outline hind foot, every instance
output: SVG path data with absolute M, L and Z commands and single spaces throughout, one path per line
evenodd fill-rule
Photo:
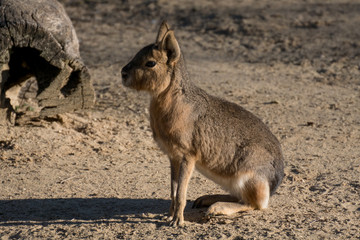
M 206 216 L 226 215 L 231 215 L 238 212 L 241 212 L 253 210 L 254 208 L 249 205 L 245 205 L 240 203 L 234 202 L 216 202 L 209 207 L 206 213 Z

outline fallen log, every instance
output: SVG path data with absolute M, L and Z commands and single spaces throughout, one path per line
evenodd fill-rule
M 36 95 L 36 99 L 40 108 L 39 116 L 48 116 L 71 111 L 90 108 L 94 102 L 94 92 L 90 76 L 87 68 L 80 57 L 79 44 L 74 28 L 62 5 L 55 0 L 0 0 L 0 122 L 14 122 L 14 107 L 6 95 L 7 91 L 23 83 L 32 77 L 36 78 L 38 88 Z

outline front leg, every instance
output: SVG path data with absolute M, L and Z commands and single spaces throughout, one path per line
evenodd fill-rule
M 183 215 L 184 209 L 186 205 L 186 196 L 188 184 L 192 174 L 194 168 L 195 162 L 193 158 L 189 157 L 184 157 L 180 163 L 179 165 L 179 169 L 176 195 L 175 196 L 175 201 L 172 201 L 173 207 L 173 217 L 171 223 L 170 221 L 170 225 L 175 226 L 182 226 L 184 223 L 184 219 Z
M 172 221 L 174 216 L 177 190 L 178 186 L 179 174 L 180 162 L 173 159 L 170 159 L 171 171 L 171 197 L 170 195 L 171 201 L 171 205 L 170 207 L 168 220 L 171 221 Z

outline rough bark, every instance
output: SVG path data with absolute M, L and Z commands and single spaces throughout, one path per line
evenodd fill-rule
M 54 0 L 0 0 L 0 118 L 7 121 L 11 120 L 12 107 L 5 95 L 8 89 L 25 81 L 31 76 L 35 76 L 38 84 L 37 100 L 41 109 L 40 116 L 46 116 L 92 107 L 94 100 L 94 92 L 88 70 L 82 61 L 80 56 L 77 36 L 70 20 L 61 4 Z

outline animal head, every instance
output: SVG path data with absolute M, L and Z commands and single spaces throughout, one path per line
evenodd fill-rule
M 179 45 L 172 30 L 170 30 L 169 25 L 164 21 L 160 26 L 155 43 L 147 46 L 140 50 L 135 56 L 127 65 L 123 67 L 121 72 L 123 85 L 138 90 L 144 90 L 154 94 L 160 93 L 168 87 L 170 83 L 172 74 L 176 65 L 180 59 L 180 54 L 181 56 Z

